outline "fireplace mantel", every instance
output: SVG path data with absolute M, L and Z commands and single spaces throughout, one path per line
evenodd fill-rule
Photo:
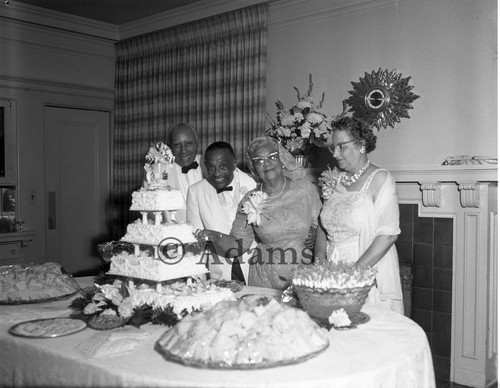
M 389 168 L 396 182 L 400 203 L 418 204 L 419 217 L 442 217 L 454 219 L 453 258 L 452 317 L 451 381 L 462 384 L 477 387 L 485 387 L 497 380 L 497 286 L 498 258 L 498 228 L 497 199 L 498 171 L 496 165 L 467 165 L 463 166 L 426 166 Z
M 430 181 L 439 182 L 454 182 L 458 184 L 470 182 L 498 182 L 498 174 L 497 165 L 491 164 L 481 165 L 459 165 L 455 166 L 451 165 L 442 166 L 444 165 L 437 166 L 433 165 L 429 166 L 405 166 L 401 167 L 387 168 L 392 174 L 394 178 L 397 182 L 426 182 Z

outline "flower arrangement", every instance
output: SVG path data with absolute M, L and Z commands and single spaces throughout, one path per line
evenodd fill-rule
M 97 318 L 105 317 L 109 319 L 113 319 L 118 322 L 121 327 L 123 324 L 139 327 L 143 324 L 147 323 L 160 324 L 169 326 L 173 326 L 183 317 L 190 313 L 185 309 L 180 314 L 175 313 L 170 304 L 165 307 L 154 307 L 148 304 L 138 304 L 134 302 L 125 283 L 119 280 L 115 280 L 112 284 L 95 284 L 91 287 L 84 289 L 81 297 L 75 299 L 71 302 L 70 307 L 74 311 L 74 315 L 88 320 L 90 325 Z
M 145 157 L 146 161 L 144 168 L 146 172 L 146 178 L 148 182 L 153 182 L 161 180 L 167 180 L 168 175 L 166 171 L 165 165 L 174 163 L 175 158 L 170 148 L 165 144 L 161 142 L 157 143 L 152 145 L 149 150 Z
M 297 94 L 297 103 L 287 110 L 284 105 L 280 100 L 276 100 L 277 114 L 276 121 L 268 116 L 271 127 L 266 130 L 266 134 L 275 139 L 293 155 L 309 155 L 326 141 L 328 132 L 331 130 L 329 124 L 332 120 L 322 112 L 322 106 L 324 101 L 325 93 L 323 93 L 319 104 L 315 104 L 312 95 L 313 85 L 311 73 L 309 76 L 309 86 L 305 95 L 302 95 L 297 87 L 293 87 Z
M 242 213 L 247 214 L 247 224 L 253 224 L 257 226 L 261 225 L 261 215 L 263 215 L 263 211 L 267 203 L 268 195 L 262 191 L 256 191 L 249 194 L 241 209 Z

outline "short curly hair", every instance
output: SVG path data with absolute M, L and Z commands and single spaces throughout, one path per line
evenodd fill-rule
M 278 150 L 278 145 L 277 147 L 276 141 L 272 140 L 269 136 L 261 136 L 251 141 L 251 142 L 247 148 L 246 156 L 247 162 L 248 167 L 252 175 L 258 180 L 260 180 L 253 164 L 253 157 L 255 157 L 257 151 L 264 146 L 269 146 Z
M 363 141 L 367 154 L 372 151 L 376 148 L 376 143 L 377 137 L 374 133 L 372 127 L 365 122 L 359 119 L 347 116 L 339 119 L 331 123 L 332 130 L 339 130 L 347 132 L 354 140 Z

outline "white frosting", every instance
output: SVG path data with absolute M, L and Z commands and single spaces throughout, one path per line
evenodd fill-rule
M 197 276 L 208 272 L 206 266 L 201 262 L 202 255 L 195 256 L 186 254 L 179 263 L 171 265 L 165 263 L 159 259 L 155 259 L 147 255 L 145 251 L 137 256 L 123 252 L 112 257 L 109 274 L 137 278 L 155 281 L 163 281 L 191 276 Z
M 207 309 L 224 300 L 228 300 L 235 301 L 236 299 L 233 292 L 226 288 L 218 287 L 212 284 L 197 283 L 190 285 L 179 283 L 174 283 L 173 285 L 161 287 L 160 291 L 150 288 L 129 288 L 130 296 L 127 298 L 133 307 L 140 306 L 144 304 L 148 304 L 154 308 L 165 308 L 169 305 L 172 306 L 174 312 L 180 317 L 181 312 L 186 308 L 189 313 L 194 310 L 201 309 Z
M 176 189 L 170 188 L 166 190 L 153 190 L 142 188 L 141 189 L 132 193 L 132 204 L 129 210 L 142 211 L 176 210 L 185 208 L 185 202 L 181 191 Z
M 168 237 L 176 238 L 184 243 L 198 242 L 193 233 L 193 227 L 189 224 L 165 224 L 155 225 L 151 223 L 143 224 L 141 220 L 139 219 L 127 226 L 127 232 L 121 240 L 132 243 L 151 245 L 158 245 L 163 240 Z

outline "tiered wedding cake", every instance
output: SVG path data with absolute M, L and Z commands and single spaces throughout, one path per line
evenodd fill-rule
M 139 211 L 142 217 L 127 226 L 127 231 L 121 241 L 133 244 L 134 253 L 124 251 L 113 254 L 108 274 L 157 282 L 155 288 L 135 285 L 131 280 L 128 284 L 130 299 L 135 307 L 145 303 L 158 308 L 168 303 L 177 311 L 186 308 L 188 312 L 199 308 L 201 303 L 206 307 L 223 300 L 235 300 L 234 295 L 230 290 L 203 283 L 192 284 L 190 280 L 208 272 L 203 260 L 203 247 L 199 245 L 194 235 L 193 227 L 189 224 L 180 224 L 175 221 L 175 211 L 186 206 L 181 191 L 166 185 L 168 166 L 174 159 L 170 149 L 162 142 L 151 147 L 147 155 L 145 164 L 147 187 L 136 191 L 132 195 L 132 203 L 130 210 Z M 188 277 L 187 283 L 178 282 L 172 285 L 162 285 L 161 282 Z M 148 219 L 153 215 L 155 220 Z
M 203 262 L 203 258 L 196 249 L 197 240 L 194 235 L 192 226 L 188 224 L 179 224 L 175 222 L 175 211 L 186 206 L 181 191 L 167 185 L 166 181 L 168 165 L 172 163 L 174 159 L 170 149 L 164 143 L 159 143 L 151 147 L 147 155 L 145 164 L 147 187 L 133 192 L 131 210 L 140 212 L 142 217 L 127 226 L 127 232 L 121 240 L 134 245 L 134 253 L 121 252 L 113 256 L 108 274 L 117 275 L 160 282 L 185 277 L 199 276 L 208 272 Z M 152 247 L 153 255 L 149 254 L 151 250 L 141 250 L 141 245 L 146 245 Z M 154 220 L 148 219 L 150 214 L 154 215 Z M 166 219 L 163 223 L 162 217 Z

